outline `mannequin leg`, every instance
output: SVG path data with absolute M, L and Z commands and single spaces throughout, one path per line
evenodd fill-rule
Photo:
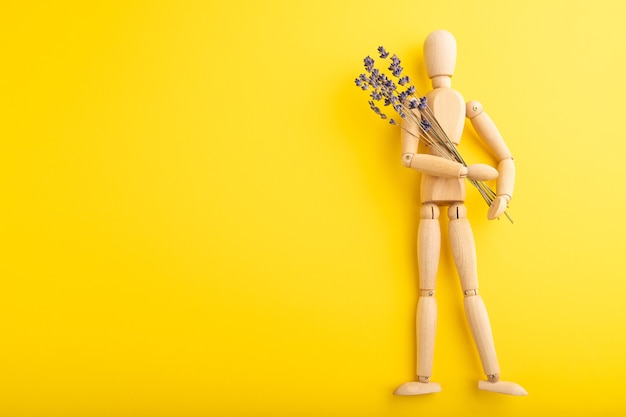
M 429 382 L 432 372 L 437 315 L 437 305 L 434 296 L 437 270 L 439 261 L 441 239 L 440 235 L 439 212 L 437 205 L 428 203 L 423 205 L 420 213 L 421 217 L 418 234 L 418 256 L 420 291 L 416 316 L 417 350 L 417 382 L 413 381 L 403 384 L 393 392 L 397 395 L 417 395 L 437 392 L 441 390 L 439 383 Z
M 472 230 L 466 215 L 466 207 L 461 203 L 450 205 L 448 213 L 450 220 L 449 230 L 451 246 L 465 298 L 464 302 L 467 319 L 488 381 L 480 381 L 479 388 L 485 390 L 514 395 L 527 395 L 526 391 L 519 385 L 509 382 L 499 381 L 500 371 L 490 324 L 486 308 L 482 299 L 478 292 L 478 284 L 475 245 Z

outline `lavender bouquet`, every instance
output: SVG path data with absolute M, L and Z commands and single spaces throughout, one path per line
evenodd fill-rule
M 419 127 L 418 135 L 400 125 L 404 131 L 424 142 L 428 146 L 438 152 L 440 156 L 462 164 L 467 168 L 467 164 L 438 122 L 428 105 L 426 97 L 419 95 L 407 76 L 402 74 L 401 60 L 395 54 L 390 57 L 383 46 L 378 47 L 379 58 L 387 60 L 389 64 L 387 68 L 393 78 L 397 79 L 397 84 L 379 69 L 374 67 L 375 61 L 369 56 L 365 57 L 364 62 L 366 74 L 361 74 L 355 80 L 356 86 L 371 92 L 368 103 L 371 110 L 382 119 L 387 120 L 393 125 L 399 125 L 397 120 L 389 117 L 383 113 L 377 103 L 382 102 L 384 107 L 390 107 L 400 119 L 406 119 L 407 117 Z M 489 207 L 496 197 L 496 193 L 482 181 L 467 179 L 473 184 Z M 510 216 L 505 212 L 505 216 L 512 222 Z

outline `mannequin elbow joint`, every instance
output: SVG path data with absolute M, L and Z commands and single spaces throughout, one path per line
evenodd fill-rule
M 410 153 L 406 153 L 402 155 L 402 157 L 401 162 L 404 167 L 410 168 L 413 156 L 414 155 Z

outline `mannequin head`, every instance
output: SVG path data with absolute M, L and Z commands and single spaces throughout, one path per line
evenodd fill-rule
M 433 88 L 444 87 L 449 87 L 451 83 L 450 79 L 453 75 L 456 62 L 456 40 L 452 34 L 443 30 L 437 30 L 428 35 L 424 44 L 424 56 L 427 72 L 433 83 Z

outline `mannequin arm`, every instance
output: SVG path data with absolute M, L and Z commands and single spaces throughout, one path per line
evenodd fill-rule
M 458 178 L 467 176 L 467 168 L 457 162 L 433 155 L 417 153 L 419 142 L 419 138 L 420 132 L 415 120 L 411 116 L 402 120 L 401 130 L 402 152 L 402 165 L 430 175 L 452 178 Z M 421 119 L 419 113 L 414 113 L 417 120 Z
M 475 101 L 469 101 L 466 106 L 466 113 L 478 135 L 485 143 L 498 162 L 498 168 L 499 175 L 496 184 L 496 198 L 490 208 L 488 215 L 489 219 L 497 218 L 504 213 L 508 203 L 512 198 L 515 179 L 515 167 L 512 155 L 502 137 L 495 124 L 483 109 L 482 105 Z
M 402 163 L 402 165 L 406 167 L 411 167 L 411 163 L 413 156 L 417 153 L 420 133 L 416 121 L 413 120 L 413 117 L 407 117 L 402 119 L 401 126 Z M 412 112 L 418 122 L 421 118 L 419 112 Z
M 467 178 L 477 180 L 490 180 L 495 178 L 499 175 L 496 170 L 489 166 L 481 164 L 477 164 L 467 167 L 460 163 L 449 159 L 434 155 L 417 153 L 419 142 L 419 129 L 415 121 L 411 118 L 405 118 L 402 122 L 401 128 L 402 150 L 402 163 L 405 167 L 414 169 L 420 172 L 434 176 L 450 178 Z M 419 113 L 416 115 L 419 121 Z

